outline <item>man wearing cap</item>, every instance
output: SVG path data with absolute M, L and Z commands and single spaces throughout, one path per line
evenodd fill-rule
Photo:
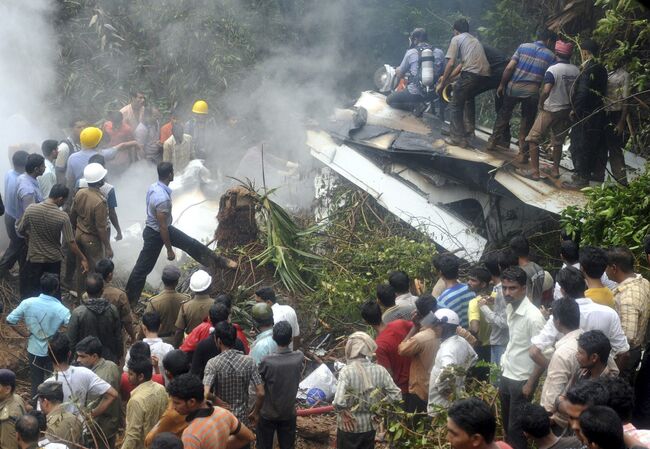
M 84 170 L 84 176 L 88 184 L 88 188 L 79 190 L 74 197 L 70 215 L 71 222 L 76 229 L 75 236 L 77 244 L 88 261 L 88 265 L 93 269 L 98 261 L 104 257 L 112 258 L 113 254 L 108 231 L 108 209 L 107 200 L 99 190 L 108 171 L 100 164 L 94 163 L 86 166 Z M 80 297 L 85 290 L 84 282 L 79 262 L 77 268 L 77 292 Z
M 190 290 L 194 293 L 194 297 L 189 301 L 181 305 L 176 322 L 176 333 L 182 335 L 183 333 L 188 334 L 208 316 L 208 312 L 214 301 L 208 294 L 210 290 L 212 282 L 212 278 L 208 273 L 203 270 L 198 270 L 190 277 Z
M 267 303 L 257 303 L 252 307 L 251 314 L 254 322 L 259 332 L 256 337 L 251 349 L 250 355 L 254 360 L 258 366 L 263 358 L 268 355 L 277 351 L 277 345 L 273 338 L 273 331 L 274 321 L 272 308 Z
M 5 449 L 17 449 L 18 447 L 16 440 L 15 424 L 18 418 L 26 413 L 24 402 L 15 392 L 16 377 L 13 371 L 6 369 L 0 369 L 0 448 Z
M 81 439 L 82 427 L 81 422 L 76 416 L 69 412 L 62 406 L 63 398 L 63 387 L 61 382 L 46 382 L 38 386 L 36 398 L 41 410 L 46 416 L 47 420 L 47 427 L 46 436 L 50 442 L 60 442 L 64 444 L 79 444 Z
M 163 291 L 150 299 L 145 308 L 145 313 L 150 312 L 158 312 L 161 322 L 158 334 L 161 339 L 166 343 L 178 346 L 175 341 L 176 322 L 182 304 L 190 300 L 189 296 L 178 292 L 176 290 L 181 273 L 179 268 L 173 265 L 168 265 L 163 269 L 162 276 L 162 280 L 164 287 Z
M 70 311 L 55 296 L 59 289 L 58 277 L 52 273 L 44 273 L 40 280 L 40 289 L 42 293 L 38 296 L 25 299 L 5 318 L 10 325 L 17 325 L 22 319 L 30 333 L 27 348 L 30 373 L 31 389 L 32 396 L 36 394 L 36 390 L 52 369 L 52 365 L 48 357 L 48 340 L 53 335 L 63 326 L 68 324 L 70 317 Z
M 167 253 L 167 259 L 172 262 L 176 257 L 173 247 L 179 248 L 213 272 L 219 267 L 237 268 L 237 263 L 224 257 L 218 256 L 211 249 L 172 226 L 172 205 L 171 196 L 172 190 L 168 187 L 174 178 L 174 172 L 173 165 L 168 162 L 162 162 L 157 165 L 158 181 L 149 187 L 146 197 L 146 212 L 147 216 L 143 233 L 144 244 L 127 283 L 126 292 L 132 305 L 138 301 L 146 280 L 147 275 L 153 270 L 161 250 L 165 246 Z
M 571 93 L 574 82 L 579 74 L 579 69 L 569 62 L 574 47 L 571 43 L 558 40 L 555 45 L 555 53 L 557 57 L 557 63 L 550 66 L 545 72 L 543 89 L 539 99 L 538 112 L 532 127 L 525 140 L 528 144 L 528 152 L 530 159 L 530 170 L 516 170 L 519 174 L 533 180 L 538 180 L 542 178 L 539 167 L 539 153 L 538 148 L 544 134 L 550 129 L 551 137 L 553 168 L 549 175 L 555 178 L 559 178 L 559 166 L 562 154 L 562 147 L 570 125 Z M 527 158 L 524 155 L 520 162 L 526 162 Z

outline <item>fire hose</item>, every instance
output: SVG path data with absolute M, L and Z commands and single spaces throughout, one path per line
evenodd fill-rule
M 327 405 L 329 406 L 313 407 L 314 408 L 298 409 L 296 411 L 296 416 L 307 416 L 312 415 L 323 414 L 328 413 L 334 411 L 334 405 Z

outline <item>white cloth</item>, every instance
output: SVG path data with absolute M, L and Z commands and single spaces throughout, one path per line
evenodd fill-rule
M 607 277 L 606 273 L 603 273 L 600 280 L 603 285 L 611 290 L 613 290 L 618 284 Z M 554 295 L 553 293 L 554 300 L 562 299 L 561 287 L 556 281 L 554 288 Z M 580 270 L 580 263 L 576 263 L 571 265 L 571 266 Z M 568 267 L 565 262 L 562 267 L 563 268 Z
M 64 401 L 64 407 L 69 413 L 78 414 L 80 408 L 85 408 L 88 404 L 106 393 L 112 387 L 99 377 L 92 371 L 84 367 L 72 366 L 65 371 L 59 372 L 55 372 L 53 376 L 44 381 L 47 382 L 61 382 L 63 391 Z
M 51 188 L 57 183 L 55 168 L 53 164 L 49 159 L 45 159 L 45 170 L 43 174 L 37 178 L 39 186 L 44 198 L 48 198 Z
M 607 95 L 605 99 L 606 104 L 605 109 L 607 111 L 621 111 L 624 104 L 624 100 L 629 96 L 630 88 L 630 75 L 626 70 L 621 67 L 613 71 L 608 73 Z
M 459 375 L 449 377 L 445 375 L 445 368 L 452 366 L 458 367 L 467 370 L 474 364 L 477 359 L 477 354 L 468 342 L 463 338 L 457 335 L 453 335 L 442 342 L 438 350 L 430 376 L 429 381 L 428 412 L 431 416 L 436 413 L 436 406 L 445 406 L 449 405 L 449 399 L 452 392 L 456 396 L 464 389 L 465 376 Z
M 283 305 L 276 303 L 272 305 L 274 324 L 283 321 L 287 321 L 291 325 L 292 329 L 292 337 L 294 338 L 300 336 L 300 330 L 295 310 L 291 306 L 287 305 Z M 289 344 L 289 349 L 293 350 L 293 343 Z
M 555 64 L 550 66 L 547 70 L 547 74 L 550 72 L 554 79 L 554 83 L 550 91 L 549 97 L 545 100 L 543 110 L 551 112 L 557 112 L 571 108 L 571 94 L 574 82 L 580 73 L 580 69 L 576 66 L 567 62 L 560 61 Z M 545 75 L 546 80 L 548 75 Z
M 395 302 L 396 306 L 402 306 L 415 307 L 415 301 L 416 301 L 418 297 L 413 295 L 409 292 L 407 292 L 396 297 Z
M 583 332 L 580 328 L 565 335 L 556 343 L 555 351 L 552 356 L 547 369 L 547 375 L 543 385 L 541 396 L 540 403 L 549 413 L 555 412 L 555 402 L 558 396 L 564 392 L 572 377 L 579 367 L 576 357 L 578 350 L 578 344 L 577 339 Z
M 148 344 L 150 348 L 151 356 L 157 357 L 159 362 L 159 370 L 161 374 L 164 374 L 163 359 L 166 354 L 175 348 L 171 345 L 166 343 L 160 338 L 143 338 L 142 341 Z M 124 372 L 128 372 L 128 363 L 131 357 L 128 350 L 125 359 L 125 363 L 123 369 Z
M 543 316 L 537 307 L 526 297 L 514 311 L 511 303 L 507 305 L 506 309 L 510 340 L 501 359 L 501 364 L 503 371 L 503 376 L 511 380 L 519 381 L 523 381 L 528 379 L 534 370 L 535 364 L 529 355 L 529 350 L 532 337 L 538 334 L 544 327 L 545 322 Z
M 590 298 L 580 298 L 575 300 L 580 310 L 580 327 L 583 331 L 596 330 L 600 330 L 609 338 L 612 348 L 614 354 L 625 352 L 629 350 L 629 345 L 622 328 L 620 319 L 616 311 L 610 307 L 595 303 Z M 553 323 L 553 316 L 551 315 L 541 331 L 530 340 L 532 344 L 536 346 L 543 352 L 551 348 L 562 335 L 555 327 Z

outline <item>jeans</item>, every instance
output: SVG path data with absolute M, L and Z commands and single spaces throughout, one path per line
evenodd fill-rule
M 375 445 L 375 437 L 376 431 L 372 430 L 373 431 L 358 433 L 346 432 L 340 429 L 337 429 L 337 449 L 374 449 Z
M 15 227 L 16 221 L 15 219 L 7 214 L 5 214 L 4 219 L 7 233 L 10 243 L 0 260 L 0 277 L 4 277 L 14 265 L 17 261 L 21 267 L 25 262 L 27 249 L 25 240 L 17 235 Z
M 451 115 L 450 120 L 450 135 L 452 139 L 465 139 L 468 133 L 465 128 L 464 115 L 467 102 L 475 97 L 483 86 L 490 81 L 489 77 L 482 76 L 468 72 L 463 71 L 454 85 L 452 100 L 450 104 Z
M 20 289 L 22 299 L 37 296 L 41 293 L 40 278 L 45 273 L 51 273 L 56 274 L 60 279 L 61 261 L 40 263 L 27 260 L 20 269 Z M 61 300 L 60 284 L 59 288 L 54 296 Z
M 530 398 L 523 397 L 522 389 L 526 381 L 515 381 L 502 376 L 499 386 L 499 394 L 501 406 L 502 419 L 506 442 L 511 445 L 514 449 L 527 449 L 527 440 L 521 428 L 519 417 L 521 412 L 520 408 L 525 402 L 530 402 Z
M 293 449 L 295 446 L 296 424 L 296 416 L 288 420 L 268 420 L 261 416 L 260 415 L 257 427 L 257 449 L 273 449 L 273 443 L 274 435 L 277 431 L 277 437 L 280 449 Z
M 387 104 L 393 108 L 402 110 L 411 111 L 415 108 L 414 107 L 426 101 L 424 96 L 419 95 L 410 93 L 406 88 L 403 90 L 398 92 L 394 92 L 389 95 L 386 100 Z
M 501 357 L 505 351 L 506 347 L 506 345 L 491 345 L 491 363 L 498 365 L 496 366 L 500 366 L 500 363 Z
M 52 374 L 53 370 L 52 362 L 48 356 L 38 356 L 28 353 L 29 365 L 30 371 L 31 393 L 30 397 L 34 397 L 37 393 L 37 389 L 40 384 Z
M 135 305 L 139 299 L 145 284 L 147 276 L 153 269 L 164 244 L 159 232 L 147 226 L 143 232 L 143 236 L 144 244 L 134 267 L 130 275 L 125 289 L 131 305 Z M 211 250 L 200 242 L 190 237 L 173 226 L 168 226 L 169 235 L 172 246 L 184 251 L 201 264 L 210 268 L 221 259 Z

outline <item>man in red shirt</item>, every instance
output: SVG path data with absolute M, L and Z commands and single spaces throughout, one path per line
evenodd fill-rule
M 387 369 L 397 386 L 401 389 L 403 396 L 408 395 L 409 375 L 411 359 L 398 354 L 398 346 L 402 342 L 413 326 L 413 322 L 400 319 L 392 321 L 387 324 L 383 323 L 381 310 L 378 304 L 375 300 L 370 300 L 362 305 L 361 315 L 368 325 L 372 326 L 376 333 L 375 343 L 377 344 L 376 357 L 377 363 Z

